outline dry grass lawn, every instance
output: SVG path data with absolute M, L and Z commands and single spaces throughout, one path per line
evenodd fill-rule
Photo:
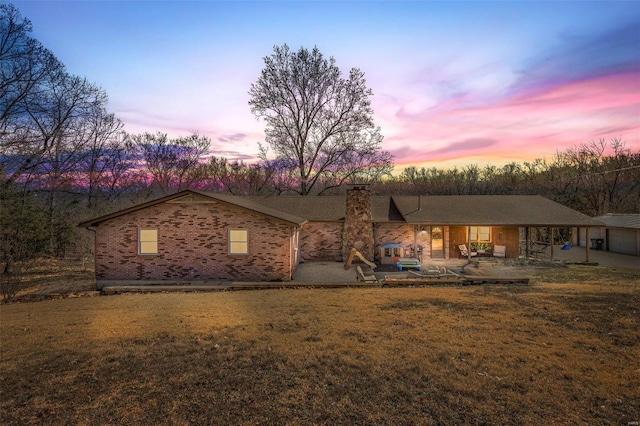
M 281 290 L 186 294 L 123 295 L 2 305 L 1 310 L 0 423 L 10 425 L 47 424 L 223 424 L 407 424 L 538 425 L 542 424 L 625 425 L 640 421 L 640 271 L 576 267 L 540 271 L 531 286 L 309 290 Z

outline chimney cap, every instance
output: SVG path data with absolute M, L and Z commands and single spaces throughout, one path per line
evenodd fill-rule
M 347 190 L 369 190 L 370 186 L 370 184 L 366 183 L 355 183 L 351 184 L 348 184 L 347 186 Z

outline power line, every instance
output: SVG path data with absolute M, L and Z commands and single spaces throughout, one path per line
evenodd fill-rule
M 631 166 L 617 169 L 600 172 L 592 173 L 595 174 L 603 174 L 615 172 L 620 171 L 630 170 L 633 169 L 640 168 L 640 165 L 634 165 L 636 166 Z

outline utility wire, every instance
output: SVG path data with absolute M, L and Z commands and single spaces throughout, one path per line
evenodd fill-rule
M 596 172 L 592 174 L 603 174 L 615 172 L 620 171 L 630 170 L 633 169 L 640 168 L 640 165 L 634 165 L 636 166 L 631 166 L 618 169 L 604 171 L 602 172 Z

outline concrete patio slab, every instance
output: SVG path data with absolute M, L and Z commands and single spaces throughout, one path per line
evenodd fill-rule
M 625 268 L 640 269 L 640 257 L 606 251 L 589 249 L 589 262 L 598 263 L 599 266 L 612 267 L 620 267 Z M 554 247 L 554 255 L 553 260 L 558 261 L 573 262 L 578 263 L 585 262 L 586 256 L 586 248 L 577 246 L 572 247 L 568 250 L 562 250 L 559 244 Z M 545 260 L 551 260 L 551 248 L 547 248 L 545 254 Z

